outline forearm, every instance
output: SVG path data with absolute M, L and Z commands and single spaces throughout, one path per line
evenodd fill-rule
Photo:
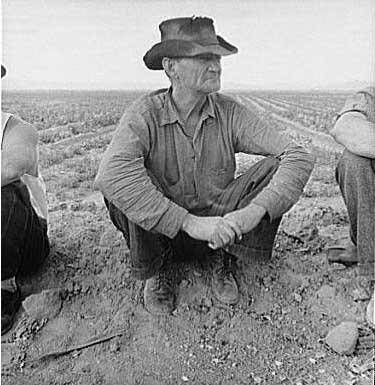
M 38 158 L 37 147 L 33 145 L 21 145 L 9 144 L 5 142 L 1 152 L 1 173 L 2 187 L 17 180 L 25 174 L 37 175 L 38 165 Z
M 348 112 L 340 117 L 330 132 L 337 142 L 341 144 L 351 152 L 360 156 L 371 158 L 375 158 L 375 124 L 367 120 L 363 114 L 358 112 Z
M 253 203 L 264 208 L 268 213 L 272 220 L 279 217 L 291 208 L 298 200 L 310 176 L 314 166 L 315 161 L 315 157 L 304 149 L 304 148 L 293 143 L 291 143 L 280 157 L 280 162 L 277 170 L 267 187 L 266 187 L 254 198 Z
M 226 214 L 223 218 L 227 220 L 231 223 L 237 223 L 240 229 L 241 235 L 247 233 L 257 226 L 262 219 L 266 213 L 266 209 L 252 202 L 245 207 Z
M 16 163 L 7 161 L 6 159 L 2 159 L 1 168 L 1 185 L 2 187 L 7 185 L 15 181 L 20 179 L 20 177 L 26 173 L 27 169 L 26 165 L 22 162 L 21 163 L 17 162 Z
M 20 177 L 15 174 L 7 175 L 2 172 L 1 177 L 1 187 L 7 186 L 9 184 L 18 180 L 19 180 Z

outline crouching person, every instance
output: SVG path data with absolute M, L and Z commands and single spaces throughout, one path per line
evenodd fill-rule
M 38 134 L 35 128 L 31 125 L 10 114 L 2 112 L 1 171 L 1 319 L 1 329 L 2 335 L 11 329 L 16 314 L 21 302 L 20 292 L 16 280 L 19 275 L 29 273 L 36 269 L 42 263 L 49 253 L 49 241 L 47 235 L 47 208 L 45 190 L 45 186 L 38 170 Z M 5 76 L 5 68 L 1 66 L 1 76 Z
M 239 291 L 231 269 L 234 258 L 255 255 L 267 258 L 271 256 L 275 236 L 282 216 L 298 199 L 312 171 L 314 159 L 308 152 L 234 99 L 219 93 L 221 78 L 221 57 L 237 53 L 237 48 L 215 34 L 212 18 L 187 18 L 168 19 L 160 24 L 161 40 L 144 55 L 145 65 L 152 70 L 164 70 L 171 84 L 169 89 L 159 90 L 137 100 L 125 113 L 102 160 L 96 180 L 96 185 L 104 195 L 111 219 L 115 225 L 124 235 L 130 250 L 130 263 L 134 277 L 146 281 L 144 296 L 145 307 L 153 314 L 169 313 L 174 309 L 175 291 L 166 267 L 171 258 L 182 259 L 191 255 L 198 257 L 209 254 L 217 264 L 212 273 L 212 292 L 218 300 L 231 305 L 238 301 Z M 264 155 L 264 159 L 235 180 L 236 152 Z
M 330 261 L 348 264 L 358 264 L 359 275 L 357 281 L 358 288 L 364 290 L 370 296 L 375 277 L 374 263 L 375 259 L 375 87 L 369 87 L 349 97 L 340 113 L 335 125 L 330 132 L 337 142 L 342 144 L 345 148 L 336 168 L 336 177 L 348 212 L 350 227 L 350 240 L 345 244 L 332 247 L 329 251 L 328 257 Z M 375 329 L 374 316 L 374 293 L 372 289 L 372 298 L 367 309 L 367 322 Z

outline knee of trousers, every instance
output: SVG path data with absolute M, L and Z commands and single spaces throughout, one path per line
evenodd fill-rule
M 372 170 L 371 165 L 371 159 L 357 155 L 345 149 L 337 165 L 336 172 L 336 178 L 339 182 L 342 177 L 360 178 L 364 171 L 368 170 Z

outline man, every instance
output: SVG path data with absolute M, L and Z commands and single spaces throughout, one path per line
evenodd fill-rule
M 348 211 L 350 226 L 350 241 L 345 245 L 336 246 L 331 248 L 328 255 L 329 260 L 346 264 L 358 263 L 360 275 L 358 279 L 359 288 L 370 290 L 371 283 L 374 279 L 375 243 L 375 87 L 363 90 L 349 97 L 340 113 L 336 122 L 330 133 L 338 143 L 346 147 L 336 169 L 336 178 Z M 366 318 L 370 326 L 374 327 L 374 294 L 367 308 Z
M 233 257 L 245 257 L 251 254 L 267 258 L 271 255 L 274 240 L 281 217 L 298 199 L 313 168 L 314 158 L 289 138 L 260 120 L 256 115 L 234 100 L 217 92 L 220 88 L 221 68 L 221 56 L 236 54 L 237 49 L 215 33 L 212 19 L 195 17 L 166 20 L 160 24 L 161 42 L 153 46 L 144 57 L 145 65 L 152 70 L 164 70 L 172 86 L 167 90 L 159 90 L 138 100 L 126 111 L 102 160 L 95 183 L 103 193 L 113 223 L 125 235 L 130 251 L 130 263 L 134 277 L 146 281 L 144 296 L 145 307 L 153 314 L 170 313 L 174 309 L 175 292 L 167 269 L 170 258 L 181 259 L 190 255 L 198 257 L 209 254 L 216 262 L 212 279 L 212 292 L 218 300 L 228 304 L 237 303 L 239 294 L 232 272 Z M 234 180 L 236 152 L 242 152 L 268 156 L 243 175 Z
M 38 170 L 38 133 L 34 127 L 22 120 L 10 114 L 2 112 L 1 149 L 1 273 L 1 333 L 3 334 L 10 330 L 21 302 L 20 292 L 15 279 L 22 273 L 29 273 L 37 268 L 49 253 L 49 243 L 47 235 L 47 208 L 45 190 L 45 186 Z M 5 67 L 1 66 L 1 77 L 5 76 Z

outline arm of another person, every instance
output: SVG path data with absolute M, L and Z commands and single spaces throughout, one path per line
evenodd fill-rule
M 360 156 L 371 158 L 375 158 L 375 123 L 369 121 L 367 117 L 361 112 L 352 111 L 345 113 L 339 117 L 334 126 L 330 132 L 337 142 L 341 144 L 351 152 Z
M 186 231 L 192 238 L 208 241 L 218 232 L 226 241 L 233 242 L 235 238 L 234 230 L 220 217 L 208 217 L 202 218 L 191 215 L 187 210 L 166 197 L 161 189 L 157 187 L 158 183 L 146 168 L 144 164 L 151 146 L 148 125 L 142 114 L 131 108 L 125 114 L 121 120 L 109 147 L 104 155 L 100 165 L 95 184 L 101 191 L 106 198 L 110 201 L 132 221 L 146 230 L 157 232 L 172 238 L 181 230 Z
M 224 216 L 227 220 L 237 222 L 245 234 L 258 224 L 266 212 L 272 220 L 279 217 L 292 207 L 298 200 L 311 174 L 316 158 L 301 146 L 296 144 L 290 137 L 276 128 L 263 121 L 253 112 L 242 106 L 237 106 L 233 112 L 233 123 L 236 151 L 267 156 L 274 156 L 280 160 L 277 170 L 269 183 L 254 199 L 247 207 L 229 213 Z
M 12 117 L 8 122 L 4 133 L 1 152 L 1 183 L 2 187 L 7 185 L 17 180 L 26 173 L 32 175 L 37 176 L 38 172 L 38 132 L 33 126 L 16 118 Z

